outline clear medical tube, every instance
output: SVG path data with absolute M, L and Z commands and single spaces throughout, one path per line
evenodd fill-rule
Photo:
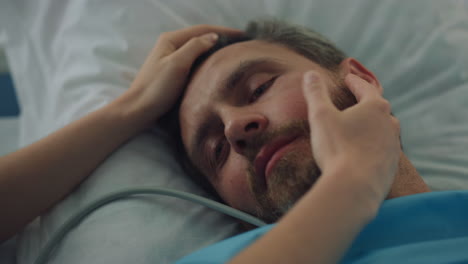
M 139 195 L 148 194 L 170 196 L 186 200 L 200 204 L 251 224 L 260 227 L 267 224 L 257 218 L 238 210 L 221 203 L 190 193 L 172 189 L 157 187 L 146 187 L 142 188 L 130 188 L 115 192 L 105 196 L 95 201 L 79 212 L 78 212 L 65 222 L 51 238 L 40 252 L 40 253 L 34 264 L 45 264 L 49 258 L 53 250 L 62 240 L 69 231 L 76 226 L 86 217 L 97 209 L 113 201 L 135 195 Z

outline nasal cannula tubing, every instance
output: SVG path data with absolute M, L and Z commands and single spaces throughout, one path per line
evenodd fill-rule
M 186 200 L 203 205 L 243 221 L 259 227 L 266 225 L 267 224 L 255 217 L 221 203 L 187 192 L 172 189 L 157 187 L 144 187 L 140 188 L 131 188 L 125 189 L 111 193 L 93 202 L 67 220 L 49 240 L 39 254 L 34 264 L 45 264 L 49 258 L 53 249 L 57 246 L 69 231 L 80 223 L 87 216 L 97 209 L 109 203 L 129 196 L 146 194 L 170 196 Z

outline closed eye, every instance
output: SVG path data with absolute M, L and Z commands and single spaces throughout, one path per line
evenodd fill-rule
M 251 103 L 256 101 L 270 86 L 274 83 L 278 76 L 275 76 L 269 80 L 261 85 L 257 88 L 255 89 L 250 98 L 249 102 Z
M 219 168 L 224 162 L 227 157 L 227 155 L 229 152 L 229 144 L 227 144 L 227 142 L 226 138 L 223 137 L 222 139 L 217 142 L 214 151 L 214 168 Z

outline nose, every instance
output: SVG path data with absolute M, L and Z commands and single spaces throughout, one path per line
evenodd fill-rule
M 266 128 L 268 124 L 268 119 L 263 115 L 259 113 L 231 112 L 228 116 L 225 121 L 225 134 L 228 141 L 233 149 L 238 153 L 242 155 L 246 147 L 250 144 L 252 144 L 252 140 L 258 135 L 262 133 Z

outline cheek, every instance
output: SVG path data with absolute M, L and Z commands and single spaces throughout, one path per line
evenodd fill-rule
M 268 109 L 270 109 L 270 115 L 279 119 L 281 117 L 286 118 L 289 120 L 307 119 L 307 104 L 304 97 L 302 90 L 301 83 L 302 85 L 302 78 L 289 78 L 281 81 L 275 89 L 275 91 L 266 103 L 269 104 Z
M 285 103 L 284 111 L 295 117 L 299 119 L 307 119 L 307 104 L 303 95 L 302 89 L 297 89 L 292 91 L 291 91 L 285 96 L 287 96 L 284 103 Z
M 230 158 L 219 175 L 219 181 L 215 184 L 220 196 L 221 196 L 226 203 L 235 208 L 246 211 L 251 211 L 254 206 L 254 199 L 249 189 L 247 177 L 248 177 L 247 170 L 247 163 L 239 157 L 237 155 L 233 158 L 232 154 Z

